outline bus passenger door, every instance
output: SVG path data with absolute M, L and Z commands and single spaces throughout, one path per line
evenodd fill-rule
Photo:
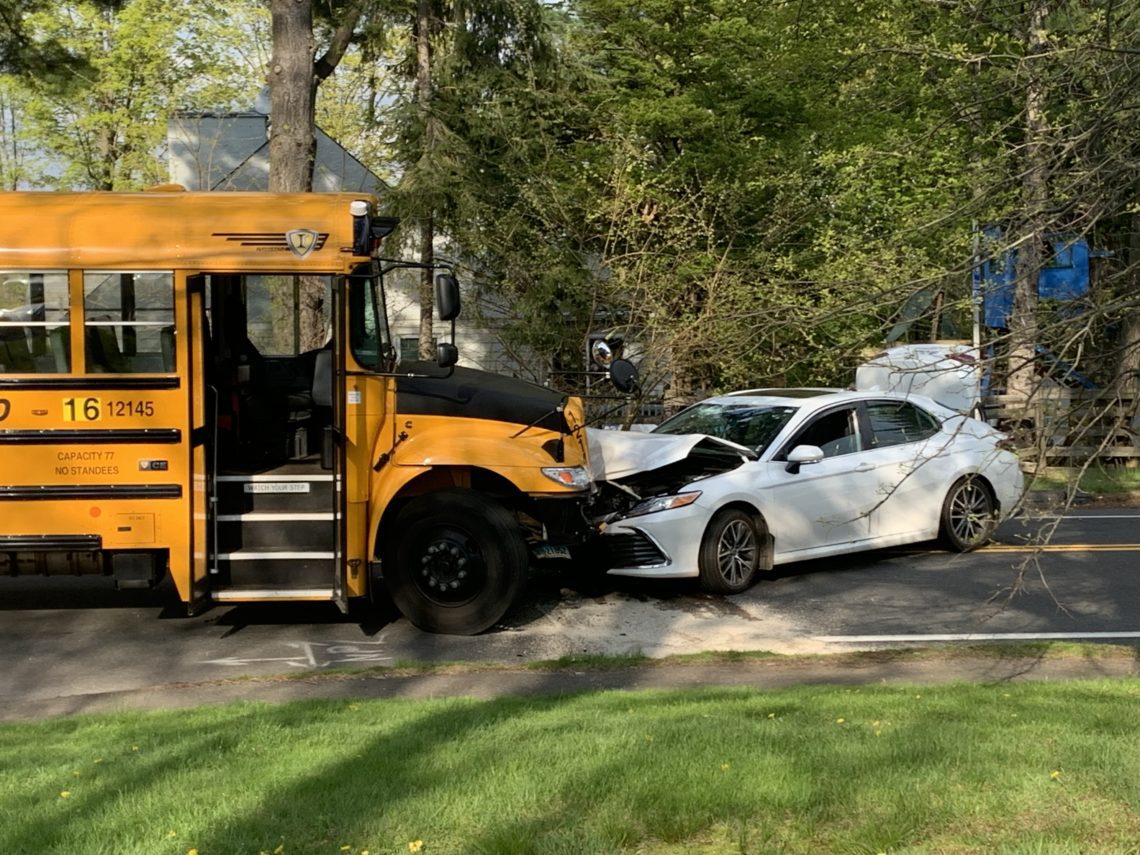
M 334 553 L 333 588 L 334 600 L 342 613 L 348 613 L 348 597 L 346 587 L 346 538 L 347 498 L 345 464 L 346 387 L 347 373 L 346 357 L 347 347 L 342 333 L 347 310 L 347 290 L 345 280 L 337 276 L 332 283 L 331 339 L 327 351 L 333 377 L 314 378 L 314 395 L 322 398 L 320 384 L 327 381 L 331 394 L 329 403 L 330 424 L 323 429 L 329 439 L 321 438 L 321 464 L 332 473 L 334 481 L 334 508 L 333 535 Z
M 343 606 L 342 511 L 339 384 L 339 349 L 331 330 L 336 328 L 339 296 L 333 292 L 331 275 L 249 273 L 211 275 L 208 283 L 211 375 L 216 390 L 214 496 L 215 535 L 212 540 L 211 597 L 217 602 L 331 601 Z M 320 303 L 331 308 L 332 322 L 306 336 L 298 309 L 315 290 Z M 335 440 L 328 451 L 324 449 L 326 432 Z M 318 395 L 322 382 L 330 393 Z
M 186 290 L 188 302 L 186 339 L 189 343 L 186 363 L 189 367 L 186 373 L 191 405 L 190 470 L 191 515 L 190 526 L 190 609 L 195 612 L 209 597 L 209 575 L 212 562 L 214 477 L 213 442 L 214 407 L 211 402 L 211 394 L 216 392 L 210 388 L 206 367 L 206 357 L 209 347 L 209 331 L 206 319 L 204 274 L 188 277 Z

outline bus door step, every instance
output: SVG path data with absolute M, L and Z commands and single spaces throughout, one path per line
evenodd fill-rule
M 333 588 L 289 588 L 281 589 L 232 587 L 212 591 L 210 595 L 213 600 L 220 602 L 298 601 L 331 601 L 336 597 Z
M 296 552 L 284 550 L 266 550 L 254 548 L 219 554 L 217 558 L 217 582 L 222 589 L 243 589 L 276 590 L 298 589 L 302 590 L 326 588 L 335 577 L 337 564 L 335 552 Z

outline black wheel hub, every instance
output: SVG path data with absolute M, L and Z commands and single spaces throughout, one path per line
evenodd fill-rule
M 426 597 L 438 603 L 449 605 L 460 605 L 473 599 L 483 587 L 485 576 L 482 556 L 476 544 L 463 533 L 452 530 L 433 533 L 424 539 L 419 555 L 419 567 L 416 573 L 416 585 Z

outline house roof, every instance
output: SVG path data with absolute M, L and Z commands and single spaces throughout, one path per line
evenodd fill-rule
M 171 181 L 192 190 L 267 190 L 269 175 L 268 133 L 269 117 L 264 113 L 252 112 L 209 112 L 179 113 L 169 122 L 167 131 Z M 385 195 L 388 189 L 386 183 L 338 143 L 318 128 L 316 132 L 316 153 L 312 190 L 318 192 L 358 191 L 380 196 Z

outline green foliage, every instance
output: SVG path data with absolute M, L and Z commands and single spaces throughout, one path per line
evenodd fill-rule
M 566 160 L 556 182 L 544 187 L 544 199 L 556 199 L 563 222 L 556 223 L 533 203 L 524 214 L 560 236 L 570 220 L 584 239 L 574 248 L 594 287 L 584 307 L 627 322 L 654 349 L 647 363 L 666 365 L 676 384 L 698 393 L 712 388 L 773 382 L 848 382 L 853 354 L 882 336 L 884 295 L 899 303 L 916 283 L 942 277 L 954 253 L 959 269 L 968 251 L 967 222 L 959 215 L 955 241 L 929 225 L 946 222 L 970 191 L 954 127 L 933 134 L 924 111 L 940 96 L 931 92 L 919 98 L 914 83 L 921 73 L 899 58 L 885 71 L 879 59 L 900 37 L 897 9 L 867 21 L 850 8 L 663 2 L 636 5 L 620 0 L 580 2 L 567 37 L 565 61 L 584 66 L 577 92 L 561 86 L 556 104 L 582 120 L 547 142 L 544 164 Z M 525 193 L 502 194 L 519 219 Z M 587 316 L 569 327 L 578 333 L 597 318 Z M 897 102 L 891 112 L 876 109 L 886 98 Z
M 414 99 L 414 3 L 367 3 L 354 46 L 320 89 L 318 123 L 394 186 L 388 202 L 415 235 L 415 222 L 430 215 L 478 286 L 485 320 L 535 379 L 584 368 L 587 337 L 602 330 L 622 329 L 654 395 L 666 381 L 671 404 L 728 387 L 781 383 L 848 384 L 864 349 L 881 344 L 907 299 L 922 289 L 942 294 L 912 333 L 922 337 L 936 328 L 935 311 L 967 316 L 973 226 L 1002 222 L 1011 241 L 1028 239 L 1024 225 L 1096 233 L 1117 255 L 1081 332 L 1057 313 L 1041 322 L 1041 339 L 1083 359 L 1096 350 L 1107 377 L 1115 338 L 1134 328 L 1136 183 L 1137 3 L 1053 3 L 1041 52 L 1030 57 L 1026 9 L 995 0 L 967 4 L 872 0 L 808 3 L 755 0 L 577 0 L 566 7 L 532 0 L 432 3 L 432 99 L 427 109 Z M 265 4 L 143 0 L 107 4 L 87 1 L 57 6 L 5 3 L 0 18 L 34 46 L 67 53 L 58 73 L 7 78 L 0 92 L 4 121 L 0 176 L 5 185 L 132 188 L 159 180 L 165 119 L 175 108 L 247 106 L 269 57 Z M 1029 150 L 1046 166 L 1048 211 L 1027 211 L 1022 185 Z M 1048 134 L 1027 147 L 1025 84 L 1039 79 Z M 317 4 L 320 43 L 347 5 Z M 577 374 L 553 379 L 574 388 Z
M 33 153 L 37 168 L 18 177 L 29 184 L 56 189 L 134 189 L 166 180 L 166 168 L 160 157 L 164 145 L 167 119 L 177 110 L 197 106 L 227 107 L 252 100 L 251 68 L 243 62 L 239 47 L 247 50 L 244 9 L 223 9 L 220 4 L 157 0 L 134 0 L 115 4 L 81 2 L 46 8 L 23 17 L 22 28 L 37 43 L 57 45 L 80 62 L 64 80 L 28 71 L 5 81 L 20 146 Z
M 88 72 L 86 58 L 73 52 L 68 46 L 50 38 L 35 38 L 26 25 L 29 16 L 51 10 L 54 4 L 47 0 L 0 0 L 0 73 L 28 74 L 55 81 L 59 85 L 66 85 L 67 78 L 71 75 Z M 113 10 L 121 0 L 97 0 L 96 5 L 100 8 Z
M 438 48 L 432 116 L 423 116 L 405 96 L 386 116 L 396 133 L 395 160 L 404 163 L 398 199 L 405 214 L 429 209 L 461 249 L 495 308 L 495 320 L 510 350 L 551 355 L 549 367 L 581 370 L 585 341 L 592 330 L 626 326 L 641 348 L 650 378 L 669 376 L 679 398 L 726 386 L 780 382 L 844 383 L 861 348 L 880 341 L 894 311 L 916 287 L 934 282 L 965 293 L 974 169 L 968 129 L 948 120 L 946 108 L 963 76 L 956 53 L 937 68 L 908 41 L 914 28 L 925 34 L 930 13 L 899 3 L 825 5 L 654 2 L 583 0 L 568 17 L 551 8 L 509 4 L 485 20 L 459 9 Z M 419 142 L 429 132 L 436 143 L 426 157 Z

